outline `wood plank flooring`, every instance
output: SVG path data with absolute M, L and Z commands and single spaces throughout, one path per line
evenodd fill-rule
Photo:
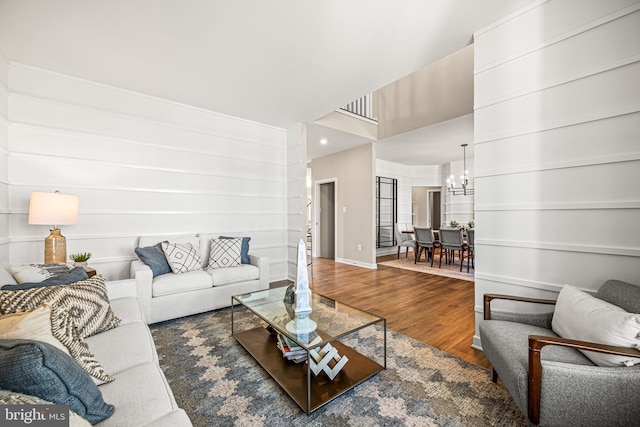
M 309 285 L 314 291 L 386 318 L 388 328 L 447 352 L 482 367 L 490 368 L 490 364 L 482 352 L 471 348 L 472 338 L 474 334 L 474 289 L 473 282 L 382 266 L 374 270 L 338 263 L 324 258 L 313 258 L 313 279 Z M 396 255 L 377 258 L 379 262 L 394 259 Z M 284 284 L 280 282 L 271 286 Z

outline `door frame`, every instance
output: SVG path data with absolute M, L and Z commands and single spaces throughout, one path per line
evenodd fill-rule
M 320 224 L 319 220 L 320 216 L 320 186 L 324 184 L 333 183 L 334 185 L 334 259 L 338 258 L 337 250 L 338 244 L 338 178 L 328 178 L 330 179 L 325 179 L 314 181 L 314 226 L 315 236 L 313 237 L 312 252 L 312 256 L 315 257 L 320 253 L 320 239 L 321 241 L 320 232 Z
M 431 188 L 427 190 L 427 219 L 428 227 L 433 229 L 433 221 L 432 214 L 433 208 L 432 203 L 433 197 L 433 193 L 440 193 L 440 208 L 439 206 L 440 214 L 440 226 L 442 226 L 442 190 L 439 188 Z

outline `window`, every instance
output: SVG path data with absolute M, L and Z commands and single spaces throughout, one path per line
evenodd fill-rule
M 394 225 L 397 221 L 397 179 L 381 177 L 376 177 L 376 248 L 392 247 L 396 245 L 394 230 Z

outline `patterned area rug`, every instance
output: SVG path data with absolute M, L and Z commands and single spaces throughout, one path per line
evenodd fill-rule
M 470 281 L 474 281 L 474 269 L 470 267 L 470 272 L 466 273 L 467 264 L 466 259 L 461 273 L 459 270 L 460 265 L 456 258 L 457 264 L 447 265 L 443 262 L 442 268 L 438 268 L 438 260 L 437 256 L 434 262 L 434 267 L 431 267 L 429 262 L 423 260 L 415 264 L 414 263 L 414 259 L 410 256 L 404 259 L 401 255 L 400 259 L 392 260 L 379 263 L 380 265 L 404 269 L 431 274 L 443 276 Z
M 231 312 L 229 308 L 156 324 L 151 327 L 162 367 L 180 406 L 189 414 L 194 426 L 461 426 L 526 426 L 526 422 L 504 388 L 491 382 L 488 371 L 393 331 L 387 330 L 387 369 L 307 416 L 278 385 L 231 336 Z M 382 335 L 381 327 L 363 329 L 346 344 L 382 363 L 382 350 L 373 343 L 379 343 Z M 246 325 L 253 321 L 245 319 Z

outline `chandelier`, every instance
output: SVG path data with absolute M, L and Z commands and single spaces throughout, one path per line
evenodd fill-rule
M 463 162 L 464 174 L 460 176 L 461 182 L 462 182 L 460 187 L 456 187 L 454 175 L 451 175 L 447 180 L 447 189 L 449 193 L 452 193 L 452 195 L 474 195 L 474 189 L 469 187 L 468 171 L 466 167 L 466 148 L 468 144 L 460 144 L 463 148 Z

